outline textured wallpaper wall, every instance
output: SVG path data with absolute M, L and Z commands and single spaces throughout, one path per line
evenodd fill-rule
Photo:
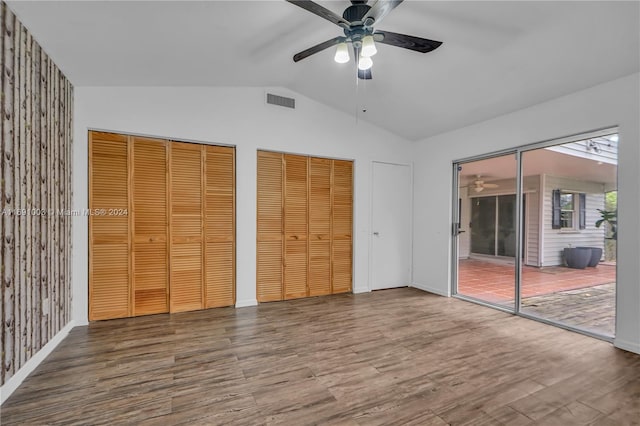
M 1 277 L 2 281 L 0 311 L 1 325 L 1 347 L 0 360 L 2 364 L 0 384 L 4 383 L 58 332 L 70 321 L 71 299 L 70 275 L 71 231 L 71 190 L 73 87 L 28 31 L 2 1 L 0 5 L 0 17 L 2 36 L 0 40 L 1 95 L 0 195 Z

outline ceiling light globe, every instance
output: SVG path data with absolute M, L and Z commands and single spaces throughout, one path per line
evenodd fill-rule
M 369 57 L 362 57 L 362 55 L 359 59 L 358 64 L 358 68 L 363 71 L 370 69 L 372 67 L 373 63 L 372 59 Z
M 346 63 L 350 60 L 349 56 L 348 47 L 346 43 L 340 43 L 337 45 L 336 52 L 334 58 L 335 62 L 340 63 Z
M 377 49 L 372 35 L 366 35 L 362 40 L 362 50 L 361 55 L 364 57 L 370 57 L 376 54 L 377 53 Z

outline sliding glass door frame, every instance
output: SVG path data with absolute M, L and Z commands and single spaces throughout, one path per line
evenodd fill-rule
M 450 290 L 453 297 L 465 300 L 554 326 L 572 331 L 609 342 L 613 342 L 613 337 L 544 318 L 527 312 L 522 312 L 521 298 L 522 292 L 522 269 L 524 261 L 522 256 L 524 240 L 523 236 L 524 226 L 523 203 L 523 154 L 530 151 L 612 134 L 618 132 L 618 127 L 614 126 L 554 139 L 547 140 L 518 147 L 493 152 L 486 154 L 463 158 L 452 162 L 452 221 L 451 244 L 451 282 Z M 507 155 L 516 155 L 516 245 L 514 295 L 515 293 L 514 307 L 511 308 L 458 293 L 458 263 L 460 224 L 460 211 L 459 174 L 464 164 Z
M 462 164 L 483 160 L 510 155 L 515 155 L 518 160 L 518 149 L 505 149 L 507 150 L 496 151 L 485 155 L 481 155 L 458 160 L 453 162 L 452 222 L 451 259 L 451 296 L 469 301 L 506 312 L 517 314 L 519 310 L 515 304 L 513 308 L 490 302 L 474 297 L 458 293 L 458 260 L 459 246 L 458 235 L 461 233 L 460 228 L 461 226 L 460 219 L 461 210 L 459 188 L 459 173 L 462 169 Z M 519 218 L 518 207 L 516 207 L 516 245 L 518 240 L 519 227 L 518 222 Z M 516 193 L 516 205 L 518 206 L 519 197 Z M 516 246 L 516 254 L 519 247 L 520 246 Z

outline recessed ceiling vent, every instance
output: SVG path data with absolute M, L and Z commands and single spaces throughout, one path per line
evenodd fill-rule
M 284 107 L 295 109 L 295 99 L 281 96 L 269 93 L 267 93 L 267 100 L 266 98 L 267 103 Z

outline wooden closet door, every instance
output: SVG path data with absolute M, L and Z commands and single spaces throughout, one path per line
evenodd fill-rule
M 170 312 L 177 312 L 203 309 L 203 222 L 202 218 L 203 180 L 203 149 L 201 145 L 185 143 L 171 142 L 170 147 L 170 298 Z
M 333 160 L 333 214 L 332 221 L 333 225 L 332 246 L 332 270 L 333 274 L 332 285 L 332 293 L 340 293 L 352 291 L 352 232 L 353 224 L 352 220 L 353 212 L 353 165 L 352 161 Z
M 308 279 L 309 287 L 309 296 L 314 296 L 331 294 L 331 173 L 331 160 L 311 157 L 309 161 L 309 275 Z
M 284 189 L 284 239 L 285 243 L 284 254 L 284 299 L 290 299 L 308 296 L 307 282 L 308 250 L 307 244 L 308 228 L 308 156 L 288 155 L 284 156 L 285 171 Z
M 264 302 L 282 300 L 283 296 L 283 154 L 277 153 L 258 151 L 257 160 L 257 301 Z
M 168 312 L 168 286 L 167 227 L 168 223 L 167 212 L 167 141 L 137 137 L 131 137 L 132 166 L 132 195 L 133 235 L 132 253 L 133 269 L 133 316 Z
M 126 317 L 131 313 L 130 305 L 129 222 L 128 146 L 127 136 L 98 132 L 89 132 L 89 206 L 90 210 L 89 223 L 90 252 L 89 261 L 89 320 L 95 320 Z M 108 214 L 115 211 L 123 214 Z
M 234 148 L 213 146 L 205 146 L 205 153 L 205 238 L 205 308 L 228 306 L 235 304 L 235 219 Z

